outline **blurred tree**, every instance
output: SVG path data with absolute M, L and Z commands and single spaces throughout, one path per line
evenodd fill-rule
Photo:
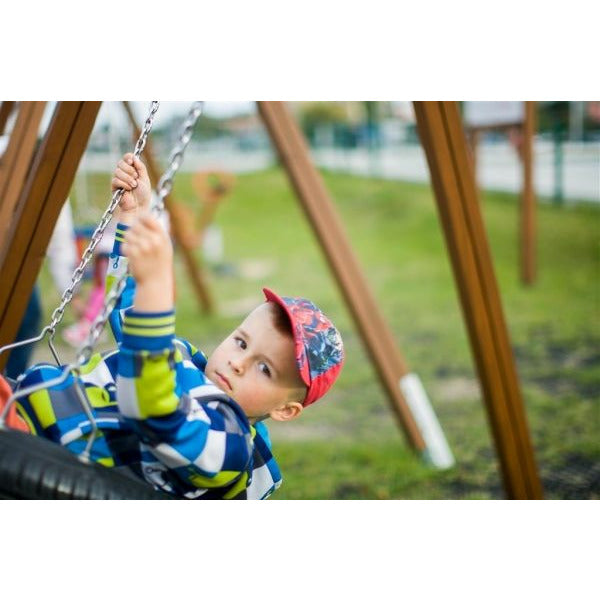
M 371 149 L 380 145 L 380 124 L 382 104 L 381 102 L 365 101 L 363 103 L 366 115 L 366 121 L 365 128 L 367 144 Z
M 556 132 L 563 132 L 568 129 L 569 119 L 569 102 L 555 101 L 546 101 L 544 102 L 538 102 L 537 117 L 537 131 L 541 133 L 549 133 L 556 136 Z
M 553 201 L 558 204 L 561 204 L 563 200 L 563 144 L 566 140 L 569 124 L 569 102 L 545 102 L 540 104 L 538 111 L 538 131 L 551 134 L 554 146 L 554 184 Z
M 310 142 L 314 142 L 317 129 L 321 126 L 328 125 L 337 129 L 348 124 L 348 115 L 344 104 L 339 102 L 329 101 L 331 102 L 301 102 L 298 108 L 298 112 L 300 125 L 304 132 Z
M 213 139 L 226 133 L 226 129 L 224 126 L 224 119 L 216 118 L 204 115 L 197 121 L 194 131 L 194 135 L 204 139 Z M 166 143 L 174 143 L 177 138 L 182 125 L 186 117 L 186 114 L 172 116 L 168 121 L 157 126 L 153 129 L 152 135 L 159 140 L 165 140 Z

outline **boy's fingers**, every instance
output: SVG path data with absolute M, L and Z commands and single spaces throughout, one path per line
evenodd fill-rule
M 124 256 L 131 257 L 132 253 L 132 248 L 130 244 L 126 241 L 124 241 L 121 246 L 121 252 L 122 252 Z
M 152 248 L 151 242 L 146 236 L 137 237 L 129 240 L 131 246 L 136 248 L 138 252 L 145 253 L 149 252 Z
M 147 237 L 152 234 L 154 230 L 147 220 L 146 215 L 140 215 L 136 221 L 127 232 L 128 234 L 136 239 Z
M 133 153 L 127 153 L 123 156 L 123 160 L 129 164 L 130 165 L 132 165 L 134 161 L 134 157 L 135 158 Z
M 121 169 L 124 172 L 133 177 L 137 177 L 137 173 L 136 169 L 125 161 L 121 160 L 122 161 L 119 161 L 117 165 L 117 169 Z
M 153 231 L 158 231 L 162 228 L 157 218 L 150 212 L 145 212 L 140 215 L 139 219 L 139 223 L 144 226 Z
M 115 172 L 115 178 L 127 183 L 131 187 L 137 187 L 137 181 L 135 177 L 119 168 L 117 168 Z
M 129 245 L 130 248 L 135 248 L 137 253 L 149 253 L 151 254 L 158 250 L 163 244 L 163 240 L 160 235 L 147 229 L 143 230 L 137 229 L 138 230 L 132 229 L 128 230 L 125 240 Z
M 131 186 L 132 185 L 137 182 L 138 178 L 137 174 L 134 175 L 128 172 L 123 170 L 119 167 L 117 167 L 114 172 L 113 176 L 128 182 Z
M 145 174 L 146 170 L 146 168 L 144 164 L 139 158 L 132 155 L 132 163 L 135 168 L 138 172 L 141 175 Z
M 123 189 L 129 191 L 132 189 L 130 184 L 123 180 L 116 177 L 114 177 L 111 181 L 111 185 L 113 189 L 113 190 L 118 189 Z

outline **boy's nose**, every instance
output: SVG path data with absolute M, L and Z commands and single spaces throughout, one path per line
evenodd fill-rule
M 230 359 L 229 362 L 231 368 L 234 373 L 238 374 L 238 375 L 243 373 L 243 361 L 240 359 Z

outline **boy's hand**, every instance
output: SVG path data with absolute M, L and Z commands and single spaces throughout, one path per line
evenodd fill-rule
M 170 238 L 158 220 L 148 212 L 141 214 L 132 226 L 127 230 L 122 248 L 123 254 L 128 257 L 130 270 L 137 283 L 134 308 L 143 312 L 158 312 L 171 310 L 174 306 L 173 289 L 173 250 Z
M 120 208 L 119 220 L 124 223 L 129 225 L 133 223 L 138 213 L 148 209 L 151 201 L 151 187 L 147 170 L 143 162 L 132 153 L 126 153 L 117 165 L 111 184 L 112 193 L 118 189 L 123 189 L 124 191 L 119 204 Z

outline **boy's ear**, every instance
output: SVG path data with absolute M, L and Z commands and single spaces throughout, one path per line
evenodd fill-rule
M 296 418 L 302 413 L 303 407 L 301 403 L 297 402 L 290 402 L 285 404 L 280 407 L 275 409 L 268 414 L 274 420 L 283 422 L 286 421 L 290 421 Z

